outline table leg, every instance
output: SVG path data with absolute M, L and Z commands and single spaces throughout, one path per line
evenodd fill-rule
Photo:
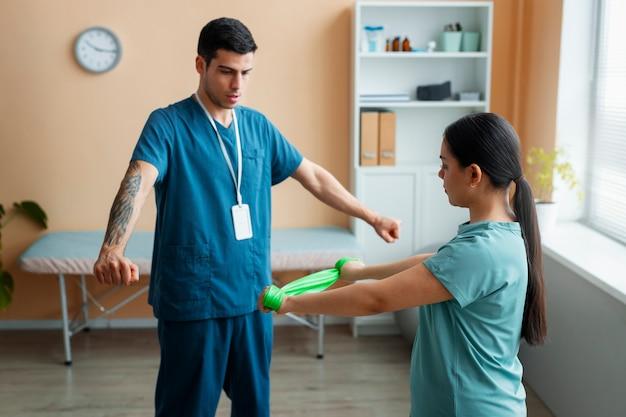
M 89 308 L 87 290 L 86 281 L 83 273 L 80 277 L 81 284 L 82 302 L 82 308 L 83 320 L 85 324 L 89 321 Z M 86 327 L 82 330 L 89 331 L 89 327 Z
M 71 335 L 70 333 L 68 316 L 67 305 L 67 301 L 65 283 L 65 279 L 63 273 L 58 275 L 60 293 L 61 305 L 61 309 L 63 325 L 63 336 L 65 355 L 65 360 L 64 364 L 68 366 L 72 364 L 71 350 L 70 339 Z
M 318 317 L 317 329 L 318 333 L 318 349 L 317 358 L 319 359 L 323 359 L 324 355 L 324 315 L 320 314 Z

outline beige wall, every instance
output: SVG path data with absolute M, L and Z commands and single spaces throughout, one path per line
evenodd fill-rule
M 348 178 L 349 127 L 350 35 L 353 0 L 231 0 L 227 2 L 147 0 L 142 1 L 42 0 L 5 0 L 0 3 L 0 116 L 0 202 L 6 206 L 24 199 L 38 200 L 50 217 L 50 230 L 92 230 L 105 228 L 108 211 L 136 139 L 150 111 L 190 95 L 198 83 L 194 67 L 195 49 L 199 30 L 210 19 L 226 15 L 239 18 L 251 29 L 259 46 L 250 90 L 243 103 L 265 112 L 307 157 L 326 167 L 345 185 Z M 496 0 L 492 92 L 492 110 L 514 121 L 526 140 L 553 142 L 561 0 Z M 57 283 L 52 277 L 20 273 L 15 264 L 16 256 L 41 234 L 33 225 L 18 219 L 3 230 L 4 260 L 17 281 L 13 305 L 0 315 L 0 319 L 57 319 L 59 315 Z M 347 225 L 347 218 L 322 205 L 290 180 L 275 188 L 273 216 L 275 227 L 329 225 Z M 72 55 L 73 40 L 79 32 L 90 25 L 103 25 L 115 30 L 123 43 L 124 53 L 118 68 L 104 75 L 88 75 L 75 64 Z M 151 313 L 143 297 L 119 313 L 116 317 L 149 317 Z M 155 211 L 152 199 L 139 220 L 138 229 L 149 230 L 153 226 Z M 71 288 L 70 305 L 78 305 L 78 292 Z M 103 290 L 93 285 L 95 293 Z

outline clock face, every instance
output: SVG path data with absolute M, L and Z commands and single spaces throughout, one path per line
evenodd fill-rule
M 92 27 L 82 32 L 78 37 L 75 44 L 74 54 L 77 61 L 83 68 L 91 72 L 100 73 L 108 71 L 114 68 L 120 60 L 121 54 L 121 44 L 115 34 L 106 28 L 100 27 Z

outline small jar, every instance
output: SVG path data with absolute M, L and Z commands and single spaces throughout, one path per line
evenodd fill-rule
M 400 51 L 400 37 L 396 37 L 393 39 L 392 46 L 392 51 Z
M 411 50 L 410 42 L 408 38 L 408 37 L 405 36 L 404 40 L 402 42 L 402 51 L 405 52 L 410 52 Z

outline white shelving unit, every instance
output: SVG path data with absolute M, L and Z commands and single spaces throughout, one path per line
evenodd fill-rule
M 454 100 L 446 101 L 432 101 L 434 102 L 411 100 L 413 101 L 401 102 L 363 102 L 359 103 L 359 108 L 379 108 L 383 107 L 392 109 L 399 108 L 457 108 L 484 109 L 487 104 L 483 101 L 458 101 Z
M 438 177 L 440 148 L 443 131 L 448 124 L 469 113 L 489 111 L 492 49 L 493 6 L 491 1 L 460 2 L 440 1 L 357 1 L 354 14 L 352 56 L 351 156 L 352 164 L 351 176 L 352 190 L 359 199 L 376 211 L 401 220 L 401 239 L 392 245 L 384 243 L 369 226 L 360 221 L 353 224 L 355 233 L 364 250 L 366 263 L 386 262 L 410 256 L 426 245 L 447 241 L 455 235 L 457 226 L 468 218 L 466 209 L 451 207 L 443 190 L 441 181 Z M 460 22 L 464 30 L 481 32 L 479 52 L 360 52 L 364 25 L 384 26 L 384 37 L 408 36 L 413 47 L 425 47 L 429 41 L 435 40 L 440 47 L 440 36 L 445 24 Z M 360 112 L 365 109 L 386 109 L 396 112 L 396 166 L 361 167 L 359 163 L 360 147 Z M 416 89 L 418 85 L 436 84 L 451 80 L 452 92 L 480 91 L 480 101 L 416 101 Z M 387 314 L 374 317 L 360 317 L 353 320 L 353 334 L 363 333 L 371 325 L 381 329 L 393 323 L 393 315 Z M 411 101 L 399 102 L 360 102 L 360 94 L 408 93 Z
M 485 52 L 360 52 L 359 57 L 363 59 L 407 59 L 434 58 L 487 58 L 488 54 Z

